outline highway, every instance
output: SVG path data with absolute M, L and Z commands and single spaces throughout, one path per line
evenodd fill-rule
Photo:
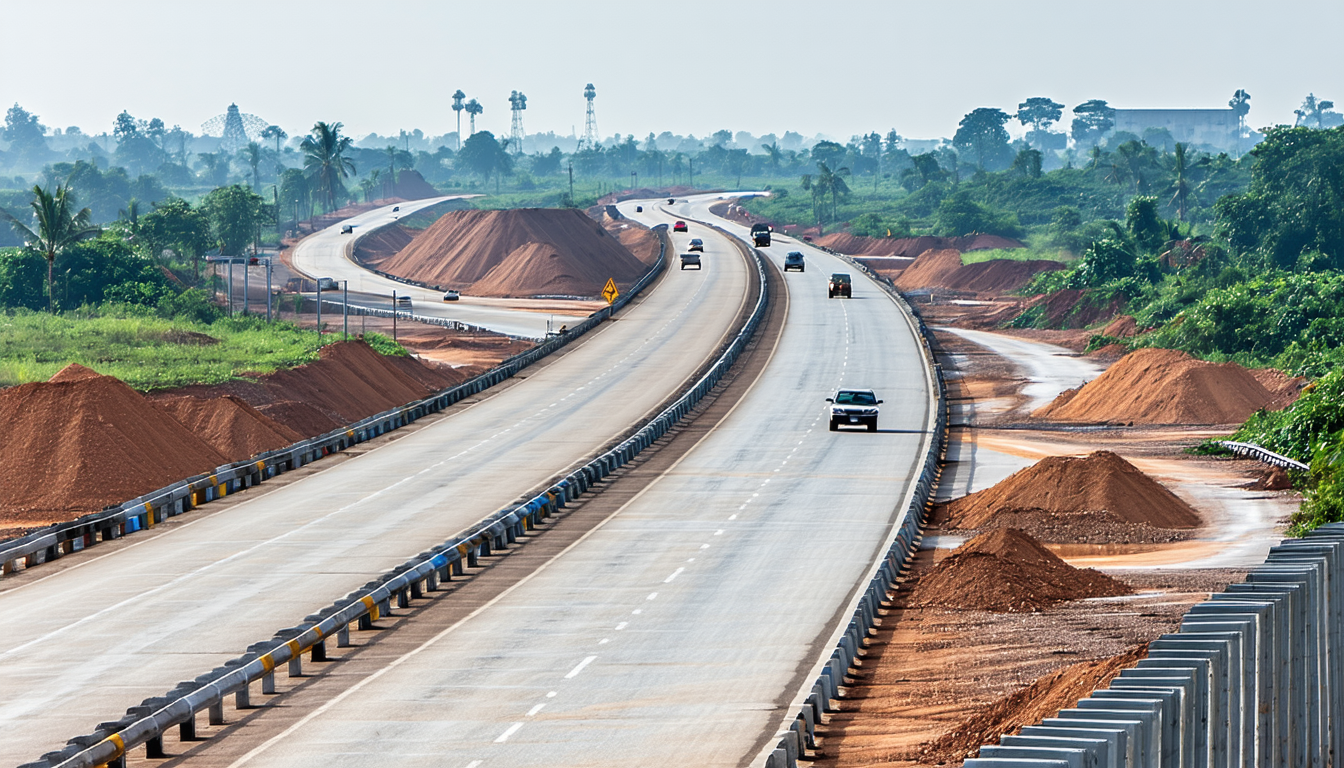
M 448 201 L 469 198 L 476 195 L 459 195 L 406 202 L 373 210 L 345 220 L 308 237 L 295 247 L 291 259 L 295 269 L 311 278 L 327 277 L 348 283 L 351 305 L 390 310 L 392 294 L 411 297 L 413 314 L 452 319 L 478 326 L 503 334 L 538 339 L 545 337 L 552 314 L 559 316 L 555 325 L 573 322 L 568 318 L 587 316 L 587 310 L 576 310 L 570 317 L 559 313 L 539 312 L 516 308 L 525 302 L 467 296 L 454 303 L 442 302 L 443 292 L 401 283 L 365 269 L 349 259 L 349 247 L 354 238 L 422 209 Z M 326 300 L 341 301 L 340 293 L 325 294 Z M 351 225 L 355 231 L 347 235 L 341 232 L 343 225 Z M 547 302 L 547 306 L 554 306 L 557 302 Z
M 564 472 L 660 405 L 717 349 L 746 299 L 748 266 L 725 248 L 712 252 L 716 269 L 701 273 L 670 270 L 655 290 L 557 359 L 522 373 L 514 383 L 380 446 L 294 482 L 263 485 L 242 495 L 227 511 L 186 516 L 173 525 L 65 558 L 59 563 L 0 580 L 0 610 L 7 616 L 0 650 L 0 766 L 27 762 L 141 702 L 220 664 L 385 571 L 515 500 L 519 495 Z
M 807 272 L 786 274 L 788 318 L 779 344 L 760 378 L 718 427 L 615 514 L 490 606 L 451 626 L 232 761 L 231 767 L 368 766 L 569 766 L 666 765 L 739 766 L 757 759 L 785 717 L 792 718 L 799 685 L 810 683 L 843 627 L 837 625 L 878 553 L 885 549 L 931 435 L 930 387 L 914 330 L 893 301 L 863 275 L 854 272 L 854 299 L 828 300 L 824 284 L 830 272 L 851 271 L 840 259 L 781 237 L 767 252 L 777 266 L 788 249 L 806 253 Z M 841 386 L 873 387 L 884 400 L 879 432 L 827 431 L 827 396 Z M 694 223 L 689 233 L 709 243 L 701 278 L 714 283 L 732 262 L 721 254 L 719 236 Z M 708 220 L 712 196 L 668 206 L 643 202 L 646 221 L 666 208 L 675 215 Z M 634 201 L 620 207 L 635 218 Z

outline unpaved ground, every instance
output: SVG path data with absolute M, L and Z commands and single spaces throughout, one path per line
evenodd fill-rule
M 1198 510 L 1206 523 L 1187 540 L 1169 543 L 1120 545 L 1050 545 L 1051 549 L 1077 567 L 1095 567 L 1137 588 L 1131 597 L 1079 601 L 1037 613 L 1000 614 L 900 607 L 908 588 L 899 590 L 840 706 L 823 729 L 818 764 L 826 766 L 905 766 L 961 763 L 956 757 L 930 752 L 928 744 L 1003 697 L 1070 664 L 1112 656 L 1175 629 L 1187 608 L 1242 577 L 1246 569 L 1261 562 L 1299 502 L 1294 493 L 1246 490 L 1260 474 L 1260 464 L 1241 460 L 1216 460 L 1188 455 L 1182 449 L 1229 429 L 1129 428 L 1040 429 L 1025 414 L 1090 371 L 1100 372 L 1108 361 L 1076 356 L 1086 340 L 1076 331 L 1050 342 L 1069 342 L 1073 349 L 1031 347 L 1044 333 L 987 336 L 951 330 L 936 332 L 948 377 L 954 424 L 939 499 L 946 501 L 987 487 L 1049 455 L 1083 455 L 1099 449 L 1112 450 L 1164 484 Z M 965 539 L 929 526 L 906 582 L 918 578 Z M 931 319 L 935 326 L 962 311 L 954 308 Z

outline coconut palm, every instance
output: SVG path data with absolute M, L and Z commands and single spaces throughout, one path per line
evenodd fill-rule
M 73 245 L 97 235 L 102 231 L 91 223 L 92 213 L 88 207 L 74 211 L 75 200 L 68 186 L 57 185 L 55 193 L 49 193 L 40 186 L 34 186 L 32 206 L 36 225 L 36 231 L 21 223 L 6 211 L 0 208 L 0 217 L 8 221 L 26 242 L 28 248 L 41 254 L 48 262 L 48 280 L 49 311 L 54 312 L 54 260 Z
M 783 157 L 783 153 L 776 143 L 762 145 L 762 148 L 768 157 L 768 161 L 774 171 L 778 172 Z
M 821 197 L 829 194 L 832 204 L 832 220 L 837 219 L 838 207 L 838 196 L 850 194 L 850 190 L 843 178 L 850 176 L 850 169 L 846 167 L 832 171 L 824 161 L 817 161 L 818 172 L 811 185 L 820 192 Z
M 340 135 L 342 124 L 338 122 L 330 124 L 318 122 L 300 146 L 305 155 L 304 165 L 305 173 L 313 182 L 316 189 L 325 197 L 329 211 L 336 209 L 337 189 L 343 189 L 343 180 L 356 172 L 355 164 L 343 154 L 351 147 L 352 139 Z
M 278 156 L 281 151 L 281 142 L 289 136 L 284 130 L 277 125 L 270 125 L 261 132 L 261 137 L 265 139 L 274 139 L 276 143 L 276 152 Z
M 1178 221 L 1184 222 L 1193 190 L 1188 173 L 1189 169 L 1186 144 L 1175 143 L 1172 168 L 1174 175 L 1172 204 L 1176 207 Z
M 263 148 L 256 142 L 250 142 L 247 146 L 242 149 L 239 154 L 240 159 L 247 165 L 250 166 L 253 178 L 253 189 L 254 191 L 260 188 L 259 174 L 259 167 L 264 157 Z
M 460 134 L 460 118 L 461 112 L 465 107 L 463 100 L 466 94 L 458 88 L 452 96 L 453 103 L 452 108 L 456 115 L 457 133 L 457 150 L 460 151 L 462 142 Z

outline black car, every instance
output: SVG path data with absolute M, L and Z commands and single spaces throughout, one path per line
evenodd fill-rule
M 840 296 L 847 298 L 852 298 L 852 289 L 851 276 L 847 273 L 833 273 L 828 282 L 828 298 L 833 298 Z
M 805 272 L 805 262 L 804 255 L 800 252 L 792 251 L 787 253 L 784 260 L 783 271 L 787 272 L 791 269 L 795 269 L 800 272 Z

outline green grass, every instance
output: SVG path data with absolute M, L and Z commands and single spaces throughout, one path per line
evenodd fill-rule
M 1040 249 L 1029 247 L 1014 249 L 995 249 L 971 251 L 962 254 L 962 264 L 970 264 L 998 259 L 1021 261 L 1042 260 L 1052 260 L 1068 264 L 1074 260 L 1072 256 L 1058 249 Z
M 54 315 L 24 311 L 0 313 L 0 387 L 47 380 L 68 363 L 78 363 L 106 375 L 115 376 L 140 391 L 197 384 L 217 384 L 248 372 L 267 373 L 318 359 L 316 334 L 286 323 L 269 324 L 253 318 L 220 319 L 210 324 L 137 315 L 115 310 L 93 310 Z

